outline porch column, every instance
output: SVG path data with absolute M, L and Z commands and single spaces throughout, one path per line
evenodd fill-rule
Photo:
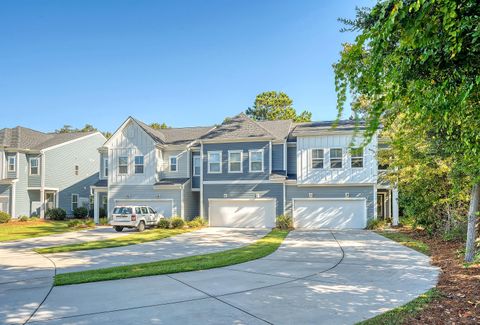
M 395 186 L 392 190 L 392 220 L 393 226 L 398 226 L 399 222 L 399 213 L 398 194 L 398 188 L 396 187 Z
M 95 224 L 99 224 L 99 211 L 100 207 L 99 200 L 99 193 L 98 191 L 94 189 L 93 191 L 94 199 L 94 220 Z
M 11 200 L 10 209 L 11 215 L 14 219 L 16 216 L 16 182 L 13 182 L 11 186 L 11 193 L 10 193 Z
M 40 203 L 41 201 L 40 208 L 40 219 L 45 219 L 45 192 L 42 188 L 42 190 L 40 190 Z

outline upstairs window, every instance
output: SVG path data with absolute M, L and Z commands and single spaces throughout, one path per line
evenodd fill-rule
M 228 164 L 229 162 L 228 169 L 229 173 L 242 173 L 243 169 L 242 164 L 242 158 L 243 152 L 240 150 L 236 151 L 229 151 L 228 156 Z
M 29 161 L 29 174 L 32 175 L 39 175 L 39 158 L 30 158 Z
M 351 151 L 351 167 L 354 168 L 362 168 L 364 163 L 363 152 L 363 148 L 352 148 Z
M 331 149 L 330 150 L 330 167 L 333 169 L 337 169 L 342 168 L 342 162 L 343 150 L 340 148 L 333 148 Z
M 200 161 L 200 156 L 194 156 L 193 159 L 193 176 L 200 176 L 201 170 L 200 164 L 201 160 Z
M 14 156 L 9 156 L 8 159 L 8 172 L 15 172 L 16 170 L 16 157 Z
M 104 158 L 103 161 L 103 175 L 106 179 L 108 176 L 108 158 Z
M 128 174 L 128 157 L 124 156 L 122 156 L 118 158 L 118 170 L 119 174 L 124 175 Z
M 76 165 L 74 167 L 74 173 L 75 175 L 79 175 L 79 167 L 80 166 Z
M 169 157 L 169 168 L 170 172 L 176 172 L 177 170 L 177 158 L 176 156 L 173 156 Z
M 312 162 L 311 164 L 313 169 L 323 169 L 324 167 L 324 150 L 322 149 L 312 149 Z
M 73 211 L 78 208 L 79 195 L 77 194 L 72 194 L 71 199 L 71 210 Z
M 249 153 L 250 168 L 250 172 L 263 172 L 264 166 L 264 153 L 263 149 L 261 150 L 250 150 Z
M 135 174 L 143 174 L 144 172 L 144 156 L 135 156 L 135 167 L 134 165 L 135 170 Z
M 222 165 L 221 158 L 222 152 L 220 151 L 209 151 L 208 154 L 208 172 L 211 173 L 221 173 L 222 169 Z

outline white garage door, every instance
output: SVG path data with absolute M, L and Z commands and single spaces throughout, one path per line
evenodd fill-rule
M 209 212 L 210 226 L 231 227 L 236 227 L 243 228 L 247 227 L 260 228 L 273 228 L 275 225 L 276 208 L 275 210 L 276 203 L 275 199 L 209 199 Z
M 293 199 L 293 212 L 294 226 L 297 228 L 320 228 L 343 229 L 351 228 L 356 229 L 362 229 L 366 227 L 366 203 L 365 199 L 349 198 L 351 199 Z
M 9 212 L 8 210 L 8 206 L 9 198 L 7 197 L 0 197 L 0 211 L 8 213 Z
M 171 217 L 172 215 L 173 205 L 173 201 L 171 200 L 166 199 L 162 200 L 137 200 L 131 199 L 133 200 L 116 200 L 115 203 L 117 205 L 140 205 L 149 206 L 156 210 L 158 214 L 163 216 L 166 217 Z

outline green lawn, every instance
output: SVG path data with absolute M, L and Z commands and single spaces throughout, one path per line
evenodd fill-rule
M 192 229 L 163 229 L 157 228 L 141 232 L 133 233 L 133 234 L 122 236 L 116 238 L 103 240 L 57 246 L 35 249 L 36 252 L 43 254 L 89 250 L 106 248 L 119 247 L 143 243 L 162 239 L 187 232 L 194 230 Z
M 155 262 L 138 264 L 85 271 L 60 274 L 56 275 L 53 284 L 57 286 L 92 282 L 139 277 L 202 270 L 227 266 L 246 262 L 264 257 L 272 253 L 277 249 L 288 234 L 288 230 L 273 230 L 268 234 L 254 243 L 247 246 L 220 252 Z
M 357 325 L 399 325 L 404 323 L 408 317 L 411 317 L 422 310 L 429 303 L 440 296 L 439 292 L 435 287 L 410 302 L 404 305 L 365 321 L 357 323 Z
M 0 242 L 18 240 L 24 239 L 51 235 L 55 234 L 60 233 L 79 230 L 80 229 L 70 228 L 67 226 L 68 221 L 42 221 L 38 221 L 20 222 L 16 221 L 12 221 L 8 223 L 4 224 L 0 224 Z
M 403 245 L 413 249 L 417 251 L 426 255 L 430 255 L 430 250 L 428 246 L 424 243 L 409 236 L 400 232 L 392 231 L 374 231 L 377 233 L 394 241 L 398 242 Z

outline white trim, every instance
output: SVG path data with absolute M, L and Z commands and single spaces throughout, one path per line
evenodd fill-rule
M 344 162 L 343 160 L 344 156 L 344 152 L 343 148 L 335 147 L 331 147 L 333 148 L 329 148 L 329 158 L 328 169 L 339 170 L 344 168 Z M 332 167 L 332 150 L 341 150 L 341 157 L 339 158 L 333 158 L 337 160 L 340 159 L 341 167 Z
M 352 169 L 357 170 L 365 168 L 365 153 L 363 148 L 361 147 L 350 148 L 352 149 L 357 149 L 357 150 L 361 149 L 362 151 L 362 155 L 360 156 L 353 156 L 351 150 L 350 151 L 348 156 L 349 156 L 347 160 L 349 160 L 349 167 Z M 361 158 L 362 160 L 362 166 L 360 167 L 353 167 L 352 164 L 352 158 L 357 158 L 355 159 Z M 378 161 L 377 164 L 378 165 Z M 378 166 L 376 167 L 378 168 Z
M 221 181 L 203 181 L 203 184 L 207 185 L 211 185 L 218 184 L 216 185 L 233 184 L 257 184 L 274 183 L 278 183 L 280 182 L 275 182 L 271 180 L 233 180 L 225 181 L 227 180 L 223 180 Z M 281 183 L 284 180 L 280 180 Z
M 16 164 L 16 155 L 8 155 L 7 158 L 7 173 L 10 172 L 15 172 L 17 171 Z M 10 159 L 13 159 L 13 164 L 10 163 Z M 10 170 L 10 166 L 13 166 L 13 170 Z
M 133 173 L 134 171 L 134 175 L 141 175 L 145 173 L 145 156 L 143 155 L 135 155 L 134 158 L 133 162 L 134 162 L 133 166 L 134 168 Z M 142 164 L 138 164 L 137 166 L 136 159 L 137 157 L 141 157 L 142 159 Z M 142 171 L 141 173 L 137 173 L 136 171 L 136 167 L 138 166 L 142 166 Z
M 269 145 L 269 176 L 272 172 L 272 147 L 273 149 L 272 144 L 272 143 L 270 140 Z
M 199 155 L 191 155 L 193 156 L 192 161 L 192 176 L 196 177 L 201 176 L 201 156 Z M 198 169 L 199 167 L 199 174 L 196 174 L 195 171 L 195 160 L 198 160 L 198 165 L 199 163 Z
M 55 145 L 50 147 L 45 148 L 41 150 L 43 152 L 55 149 L 59 147 L 61 147 L 65 145 L 70 144 L 74 142 L 88 138 L 93 136 L 100 135 L 106 140 L 107 140 L 103 135 L 101 132 L 94 132 L 96 133 L 89 134 L 72 140 L 64 142 L 60 144 Z
M 102 176 L 104 179 L 108 179 L 108 174 L 109 172 L 110 174 L 110 168 L 109 170 L 108 166 L 109 168 L 108 163 L 109 158 L 107 157 L 103 157 L 103 165 Z M 105 173 L 106 169 L 108 172 L 108 173 Z
M 77 198 L 76 205 L 77 203 L 77 209 L 79 206 L 78 207 L 79 203 L 80 195 L 76 193 L 72 193 L 71 196 L 71 209 L 72 213 L 74 211 L 73 204 L 73 197 L 76 196 Z
M 177 173 L 178 171 L 178 155 L 169 155 L 168 159 L 169 169 L 168 171 L 172 173 Z M 175 160 L 175 164 L 172 164 L 171 161 L 173 157 Z M 175 165 L 175 169 L 173 172 L 172 168 L 172 165 Z
M 283 161 L 283 171 L 284 169 L 287 173 L 288 175 L 287 156 L 288 153 L 287 148 L 287 142 L 285 141 L 283 145 L 284 146 Z
M 207 151 L 207 172 L 210 174 L 221 174 L 222 172 L 222 165 L 223 155 L 222 151 L 218 151 Z M 211 162 L 210 161 L 210 155 L 215 153 L 218 154 L 220 154 L 219 165 L 219 171 L 217 172 L 212 172 L 210 169 Z
M 203 212 L 204 207 L 203 198 L 203 185 L 204 161 L 204 157 L 203 144 L 204 143 L 200 142 L 200 187 L 200 216 L 204 217 L 204 210 Z
M 249 152 L 249 172 L 252 173 L 263 173 L 264 171 L 264 149 L 250 149 Z M 262 153 L 261 158 L 262 156 L 262 169 L 257 171 L 252 171 L 252 152 L 260 152 Z
M 225 143 L 229 143 L 248 142 L 266 142 L 276 140 L 272 137 L 268 137 L 262 138 L 256 137 L 258 138 L 242 138 L 230 139 L 210 140 L 201 140 L 200 143 L 208 144 L 212 144 L 221 143 L 219 144 Z
M 228 173 L 243 173 L 243 150 L 228 150 Z M 232 154 L 233 153 L 240 153 L 240 162 L 239 160 L 240 166 L 240 170 L 238 171 L 231 171 L 230 164 L 231 163 L 230 154 Z M 239 162 L 235 162 L 233 163 L 237 163 Z
M 183 219 L 185 219 L 184 212 L 184 188 L 182 187 L 180 195 L 181 195 L 181 203 L 180 201 L 181 208 L 180 217 Z
M 211 201 L 269 201 L 271 200 L 276 201 L 276 198 L 264 197 L 260 197 L 262 198 L 210 198 L 208 199 L 209 203 Z
M 40 157 L 29 157 L 28 166 L 28 171 L 29 171 L 28 175 L 31 176 L 39 176 L 40 174 Z M 33 161 L 36 160 L 37 162 L 37 167 L 36 165 L 37 171 L 37 173 L 33 174 L 32 171 L 32 161 Z
M 183 184 L 156 184 L 158 185 L 153 185 L 153 189 L 183 189 Z
M 117 173 L 120 176 L 124 176 L 129 175 L 129 156 L 127 155 L 119 155 L 117 159 L 118 164 Z M 121 165 L 120 162 L 120 158 L 127 158 L 127 162 L 126 166 L 127 168 L 127 172 L 125 173 L 121 173 L 120 171 L 120 167 L 126 165 Z
M 375 183 L 319 183 L 315 183 L 311 184 L 307 183 L 297 183 L 293 184 L 286 184 L 289 185 L 295 185 L 299 187 L 331 187 L 340 186 L 344 187 L 353 186 L 373 186 L 377 184 Z
M 326 157 L 326 152 L 325 148 L 310 148 L 309 151 L 309 158 L 308 165 L 309 169 L 314 170 L 324 170 L 326 166 L 325 161 L 326 163 L 325 155 Z M 319 160 L 321 159 L 322 161 L 322 168 L 314 168 L 313 165 L 313 161 L 314 159 Z M 321 150 L 323 155 L 323 158 L 314 158 L 313 155 L 313 151 L 316 150 Z
M 58 193 L 59 189 L 60 188 L 47 187 L 43 187 L 43 190 L 46 191 L 57 191 Z M 42 190 L 42 187 L 27 187 L 27 190 Z

